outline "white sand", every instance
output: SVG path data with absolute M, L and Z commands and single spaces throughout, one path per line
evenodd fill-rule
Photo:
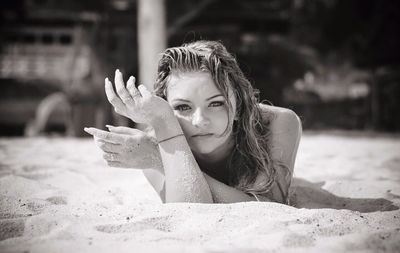
M 393 136 L 374 136 L 364 137 L 360 134 L 308 133 L 302 139 L 295 171 L 293 203 L 299 208 L 273 203 L 260 203 L 254 202 L 230 204 L 162 204 L 139 170 L 110 168 L 102 161 L 101 154 L 90 139 L 37 138 L 29 139 L 0 139 L 0 252 L 311 252 L 400 252 L 400 146 L 400 138 Z

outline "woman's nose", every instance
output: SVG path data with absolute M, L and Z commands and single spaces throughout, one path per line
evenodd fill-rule
M 208 118 L 204 113 L 203 111 L 198 109 L 198 111 L 197 109 L 193 115 L 192 120 L 192 124 L 197 127 L 202 127 L 200 128 L 207 126 L 210 122 Z

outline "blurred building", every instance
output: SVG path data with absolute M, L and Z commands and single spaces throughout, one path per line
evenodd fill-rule
M 67 130 L 72 134 L 79 136 L 83 134 L 83 126 L 104 126 L 105 122 L 110 122 L 111 113 L 103 91 L 105 76 L 111 74 L 112 70 L 118 66 L 123 70 L 133 72 L 136 67 L 136 58 L 135 17 L 136 5 L 131 1 L 79 1 L 31 0 L 14 1 L 2 2 L 1 17 L 1 30 L 2 36 L 0 47 L 0 125 L 3 133 L 9 131 L 10 134 L 21 134 L 29 124 L 31 129 L 45 127 L 49 130 Z M 47 117 L 45 126 L 40 122 L 34 122 L 40 102 L 44 108 L 41 113 L 43 117 Z M 60 96 L 51 96 L 55 94 Z

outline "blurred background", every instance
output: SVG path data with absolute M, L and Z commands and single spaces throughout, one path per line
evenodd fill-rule
M 260 90 L 260 99 L 294 110 L 302 120 L 304 129 L 343 129 L 400 132 L 400 25 L 400 2 L 395 0 L 245 0 L 58 0 L 2 0 L 0 8 L 0 136 L 64 135 L 73 136 L 84 136 L 83 126 L 95 126 L 102 129 L 107 124 L 134 126 L 130 122 L 114 113 L 104 95 L 104 77 L 114 77 L 114 69 L 119 68 L 126 76 L 133 75 L 150 88 L 154 80 L 158 55 L 164 48 L 200 39 L 217 40 L 222 41 L 229 51 L 235 54 L 241 67 L 254 86 Z

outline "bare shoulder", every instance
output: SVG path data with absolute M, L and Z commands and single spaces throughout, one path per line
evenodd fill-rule
M 290 132 L 297 133 L 297 135 L 301 135 L 302 131 L 302 126 L 301 121 L 297 114 L 294 111 L 287 108 L 280 107 L 263 104 L 259 104 L 263 114 L 263 118 L 269 121 L 271 131 Z
M 271 154 L 274 160 L 278 161 L 286 165 L 293 174 L 294 165 L 298 147 L 302 133 L 302 126 L 301 121 L 297 114 L 292 110 L 285 108 L 261 104 L 260 105 L 263 115 L 270 122 L 268 122 L 271 133 L 271 138 L 269 143 L 271 150 Z

